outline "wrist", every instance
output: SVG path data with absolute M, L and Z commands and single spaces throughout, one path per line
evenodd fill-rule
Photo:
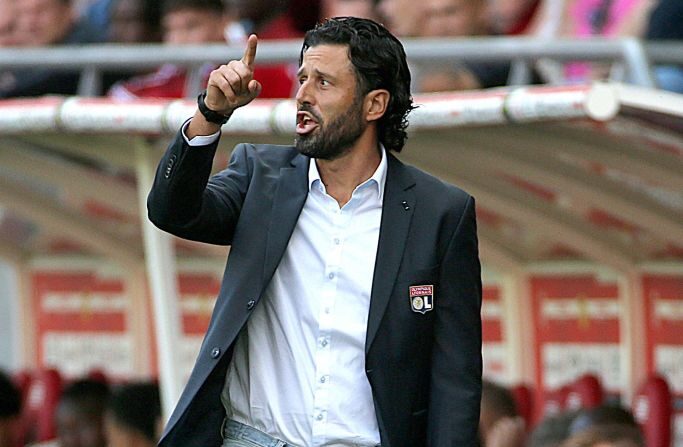
M 211 109 L 207 106 L 205 101 L 207 93 L 205 89 L 197 98 L 198 109 L 200 113 L 204 118 L 207 122 L 216 124 L 221 126 L 227 122 L 232 112 L 226 114 Z

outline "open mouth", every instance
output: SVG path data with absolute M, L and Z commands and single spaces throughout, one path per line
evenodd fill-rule
M 310 112 L 300 111 L 297 113 L 296 132 L 299 135 L 305 135 L 310 133 L 318 127 L 318 122 Z

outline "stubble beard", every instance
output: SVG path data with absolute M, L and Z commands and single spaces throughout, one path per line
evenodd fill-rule
M 309 134 L 295 136 L 295 146 L 300 153 L 316 159 L 329 160 L 334 160 L 346 154 L 361 136 L 367 126 L 362 117 L 362 98 L 356 97 L 348 109 L 332 120 L 329 124 L 325 123 L 319 115 L 314 115 L 318 121 L 318 128 Z M 313 114 L 311 109 L 305 105 L 299 109 Z

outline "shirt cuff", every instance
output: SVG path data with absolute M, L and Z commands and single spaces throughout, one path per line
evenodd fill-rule
M 213 143 L 217 141 L 220 135 L 220 130 L 213 134 L 204 136 L 200 135 L 196 136 L 191 139 L 188 138 L 186 134 L 186 129 L 188 125 L 192 118 L 190 118 L 182 125 L 181 132 L 184 139 L 187 144 L 192 147 L 206 146 Z

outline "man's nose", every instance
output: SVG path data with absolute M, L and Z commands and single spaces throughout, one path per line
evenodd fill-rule
M 311 87 L 309 81 L 305 81 L 300 84 L 295 97 L 297 104 L 313 103 L 313 97 L 311 93 Z

